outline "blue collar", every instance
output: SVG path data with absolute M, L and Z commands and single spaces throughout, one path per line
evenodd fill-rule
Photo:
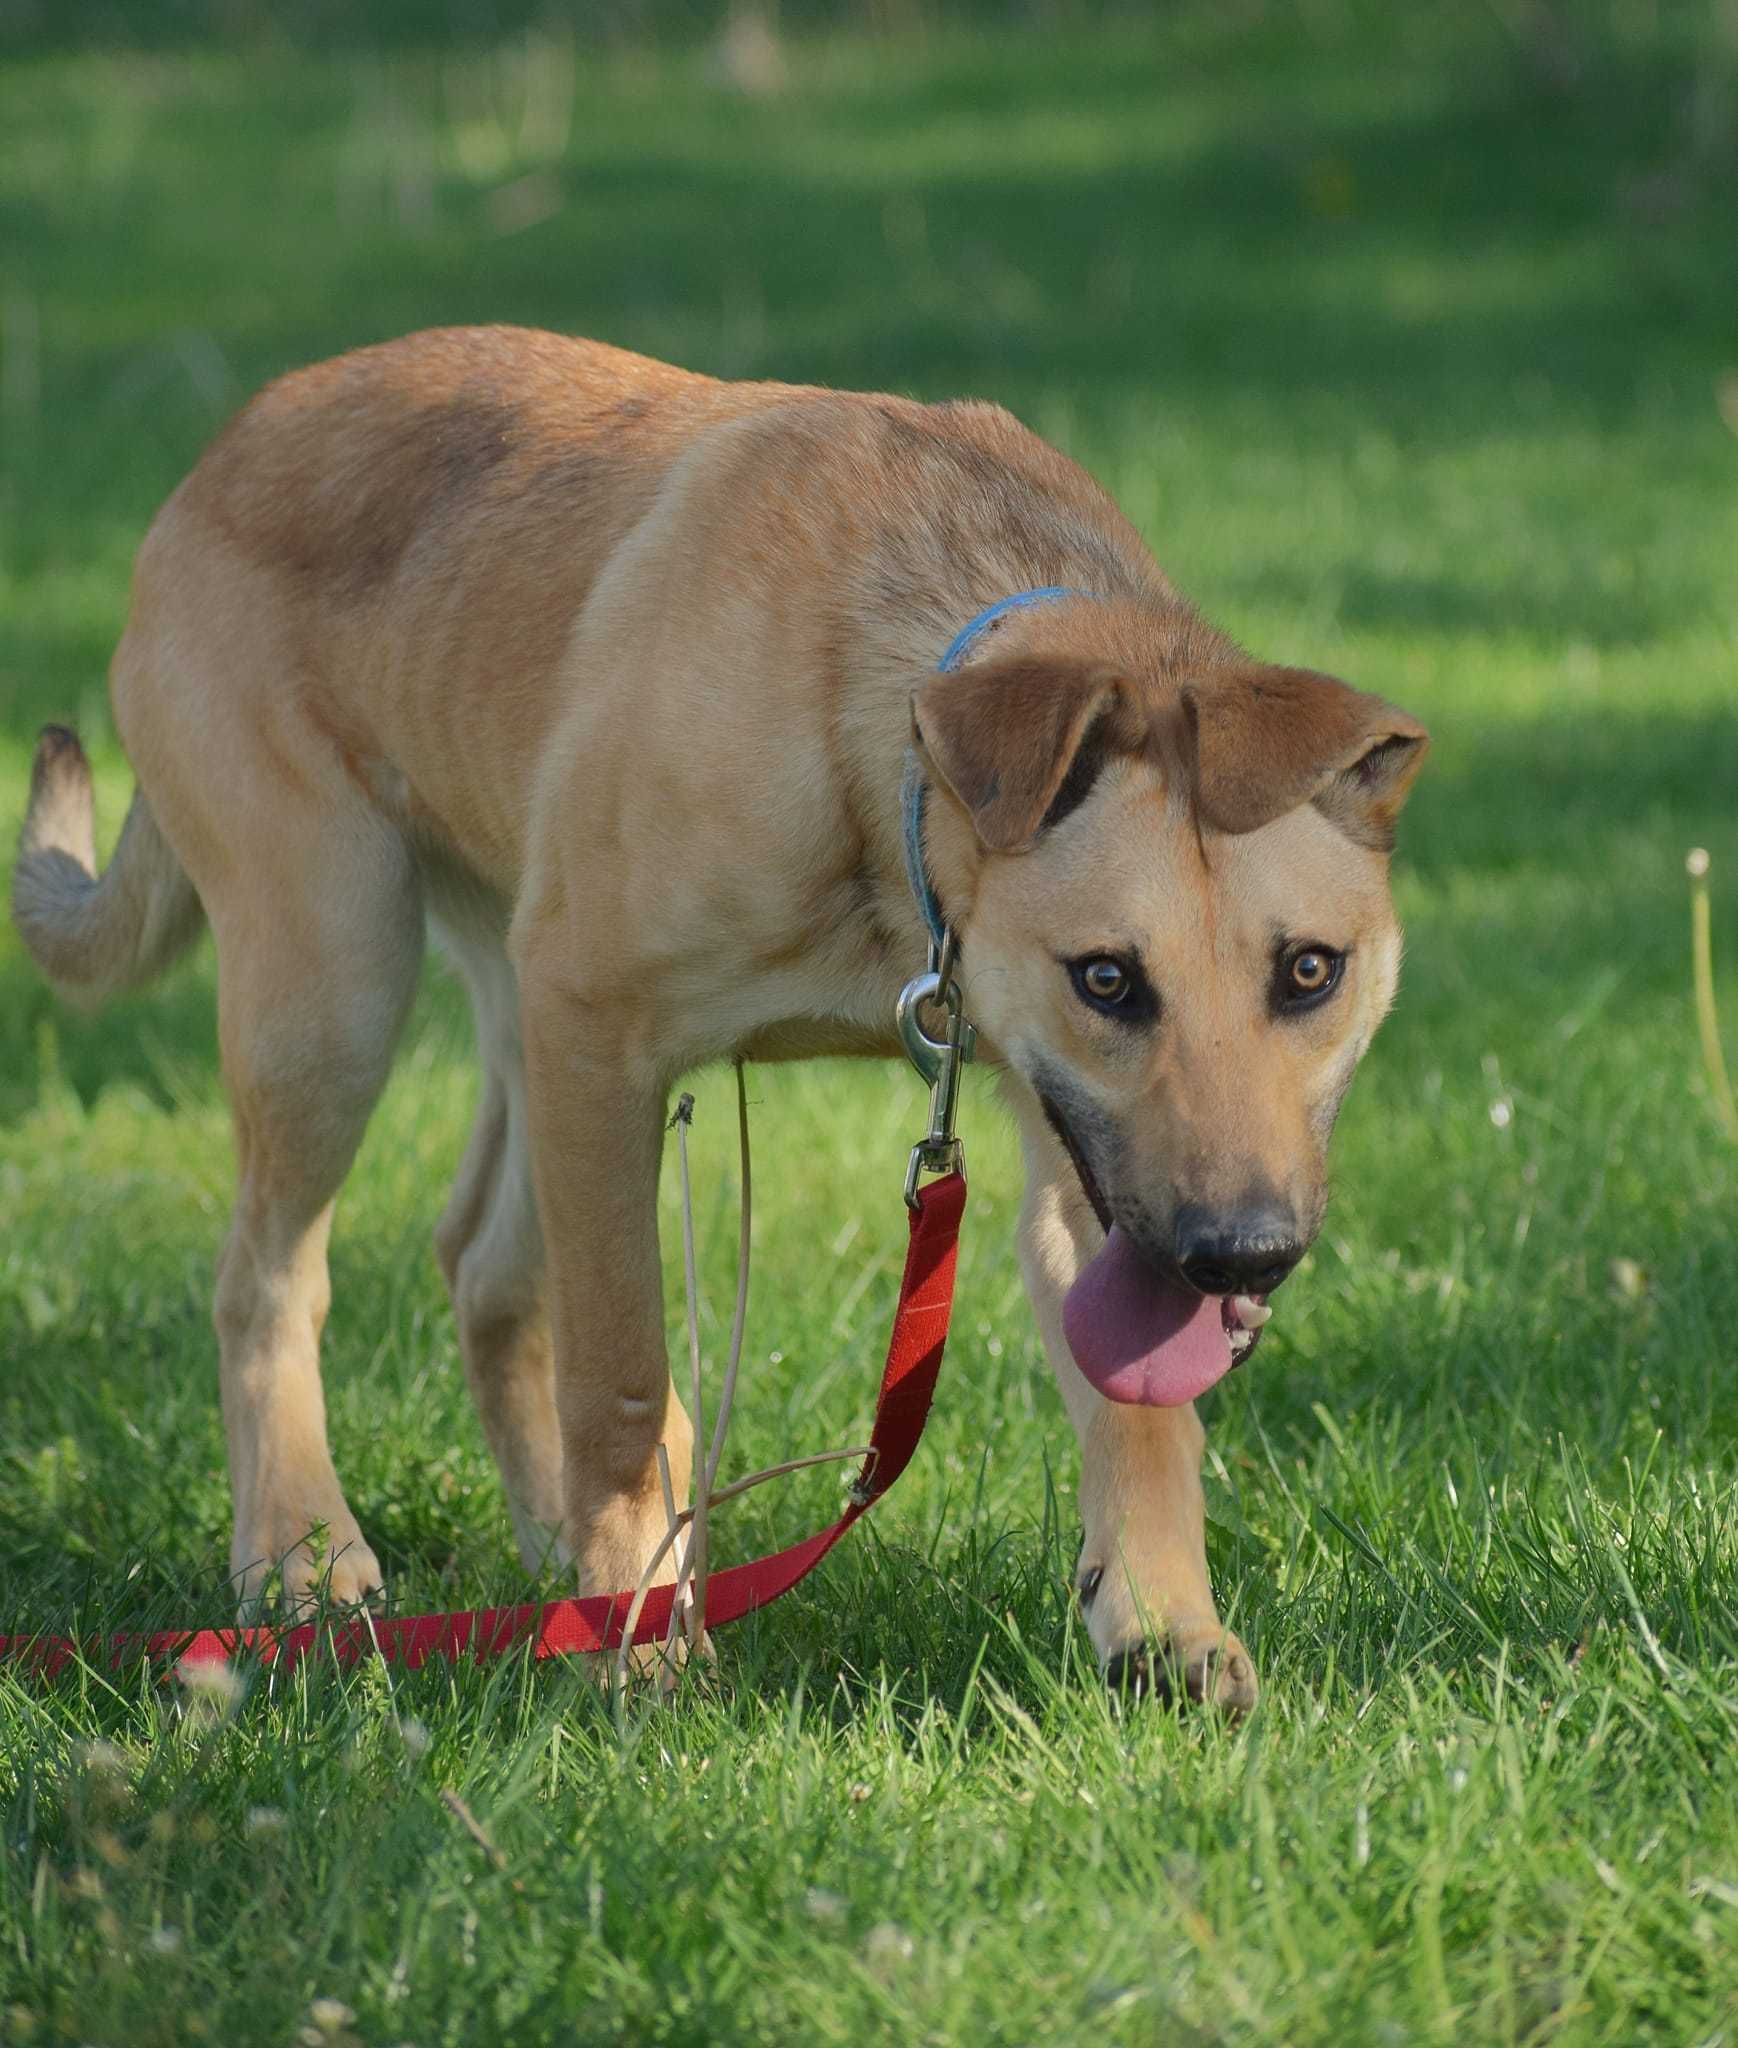
M 925 854 L 924 829 L 928 787 L 915 748 L 907 751 L 901 798 L 904 855 L 909 884 L 938 957 L 948 928 L 930 877 Z M 939 674 L 957 670 L 992 627 L 1006 613 L 1086 594 L 1066 586 L 1048 586 L 1024 590 L 1004 597 L 980 612 L 956 634 L 936 664 Z

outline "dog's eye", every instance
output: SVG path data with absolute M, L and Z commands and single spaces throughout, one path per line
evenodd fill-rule
M 1086 991 L 1094 1000 L 1108 1004 L 1119 1003 L 1129 991 L 1129 977 L 1120 964 L 1107 958 L 1089 961 L 1081 971 L 1081 980 Z
M 1146 1023 L 1157 1015 L 1157 999 L 1137 962 L 1100 954 L 1065 963 L 1078 995 L 1089 1007 L 1126 1023 Z
M 1281 960 L 1277 992 L 1281 1006 L 1293 1011 L 1311 1006 L 1327 997 L 1337 985 L 1343 969 L 1345 954 L 1323 945 L 1308 944 L 1293 949 Z

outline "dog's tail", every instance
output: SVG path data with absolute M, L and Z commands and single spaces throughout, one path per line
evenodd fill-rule
M 161 973 L 193 943 L 205 922 L 199 895 L 159 828 L 142 791 L 136 791 L 115 854 L 100 875 L 96 872 L 92 781 L 88 760 L 74 732 L 51 724 L 40 735 L 12 887 L 13 918 L 33 959 L 62 993 L 88 1006 Z

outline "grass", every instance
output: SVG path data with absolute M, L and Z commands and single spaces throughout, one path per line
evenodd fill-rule
M 259 1674 L 231 1701 L 82 1672 L 46 1690 L 0 1675 L 0 2032 L 17 2041 L 1318 2042 L 1721 2042 L 1738 2034 L 1738 1153 L 1721 1139 L 1696 1065 L 1682 854 L 1712 849 L 1720 990 L 1738 1016 L 1738 292 L 1729 239 L 1738 61 L 1726 12 L 1669 3 L 1392 11 L 1322 0 L 1308 9 L 1177 7 L 1156 20 L 1059 9 L 1049 30 L 971 31 L 912 8 L 899 36 L 817 27 L 792 37 L 782 98 L 731 93 L 701 49 L 532 30 L 382 39 L 99 42 L 37 28 L 0 71 L 0 821 L 9 837 L 37 723 L 71 714 L 92 745 L 111 834 L 127 791 L 101 682 L 141 528 L 225 414 L 267 374 L 339 347 L 437 321 L 508 318 L 595 333 L 712 370 L 1001 396 L 1115 488 L 1180 583 L 1260 650 L 1334 667 L 1426 716 L 1439 741 L 1403 833 L 1406 989 L 1345 1112 L 1331 1221 L 1253 1367 L 1208 1401 L 1213 1569 L 1267 1685 L 1260 1713 L 1236 1732 L 1107 1700 L 1070 1614 L 1074 1450 L 1022 1304 L 1011 1247 L 1015 1149 L 988 1092 L 967 1090 L 972 1175 L 956 1334 L 931 1435 L 902 1487 L 798 1593 L 723 1637 L 718 1672 L 622 1733 L 570 1669 Z M 7 933 L 0 958 L 0 1624 L 112 1626 L 221 1615 L 227 1510 L 206 1301 L 232 1170 L 215 1062 L 209 959 L 91 1021 L 54 1008 Z M 427 1240 L 474 1098 L 460 1005 L 434 974 L 339 1216 L 326 1373 L 339 1467 L 404 1610 L 521 1595 Z M 900 1255 L 899 1177 L 921 1104 L 910 1077 L 822 1068 L 753 1076 L 759 1163 L 750 1357 L 729 1468 L 848 1439 L 866 1420 Z M 713 1358 L 734 1275 L 730 1080 L 704 1075 L 694 1145 Z M 835 1512 L 837 1475 L 798 1477 L 724 1511 L 726 1556 L 787 1539 Z M 455 1787 L 498 1857 L 441 1801 Z

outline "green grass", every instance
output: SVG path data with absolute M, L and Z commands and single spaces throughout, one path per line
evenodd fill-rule
M 973 1173 L 956 1330 L 933 1429 L 902 1487 L 796 1595 L 721 1637 L 719 1669 L 623 1735 L 571 1669 L 263 1674 L 226 1711 L 134 1678 L 0 1679 L 0 2035 L 39 2042 L 293 2041 L 325 1997 L 365 2042 L 1710 2042 L 1738 2030 L 1738 1155 L 1719 1138 L 1695 1065 L 1682 854 L 1711 847 L 1726 1014 L 1738 1014 L 1738 451 L 1716 394 L 1738 370 L 1731 12 L 1642 0 L 1532 10 L 1203 5 L 1153 24 L 1059 8 L 1050 33 L 951 30 L 914 7 L 899 38 L 806 31 L 778 101 L 730 94 L 699 50 L 561 34 L 392 39 L 98 47 L 44 27 L 0 69 L 0 820 L 10 837 L 37 723 L 72 715 L 92 745 L 111 834 L 128 787 L 102 695 L 138 535 L 223 416 L 269 373 L 435 320 L 514 319 L 593 333 L 712 370 L 999 396 L 1104 477 L 1184 587 L 1263 652 L 1333 667 L 1424 714 L 1439 742 L 1404 829 L 1405 992 L 1345 1112 L 1331 1221 L 1253 1367 L 1209 1400 L 1211 1560 L 1267 1691 L 1238 1732 L 1109 1701 L 1070 1613 L 1075 1453 L 1022 1303 L 1011 1249 L 1015 1148 L 987 1089 L 963 1113 Z M 232 1170 L 215 1064 L 209 958 L 93 1021 L 58 1010 L 0 935 L 0 1624 L 115 1626 L 221 1615 L 227 1508 L 206 1303 Z M 405 1611 L 522 1591 L 427 1242 L 474 1098 L 460 1005 L 434 975 L 339 1215 L 326 1372 L 338 1465 Z M 759 1180 L 750 1357 L 731 1468 L 847 1439 L 866 1419 L 900 1256 L 899 1174 L 921 1110 L 911 1077 L 824 1068 L 753 1076 Z M 694 1143 L 712 1355 L 734 1268 L 729 1077 L 704 1076 Z M 726 1509 L 737 1556 L 831 1517 L 839 1483 L 823 1473 Z M 500 1849 L 498 1868 L 440 1801 L 455 1786 Z

